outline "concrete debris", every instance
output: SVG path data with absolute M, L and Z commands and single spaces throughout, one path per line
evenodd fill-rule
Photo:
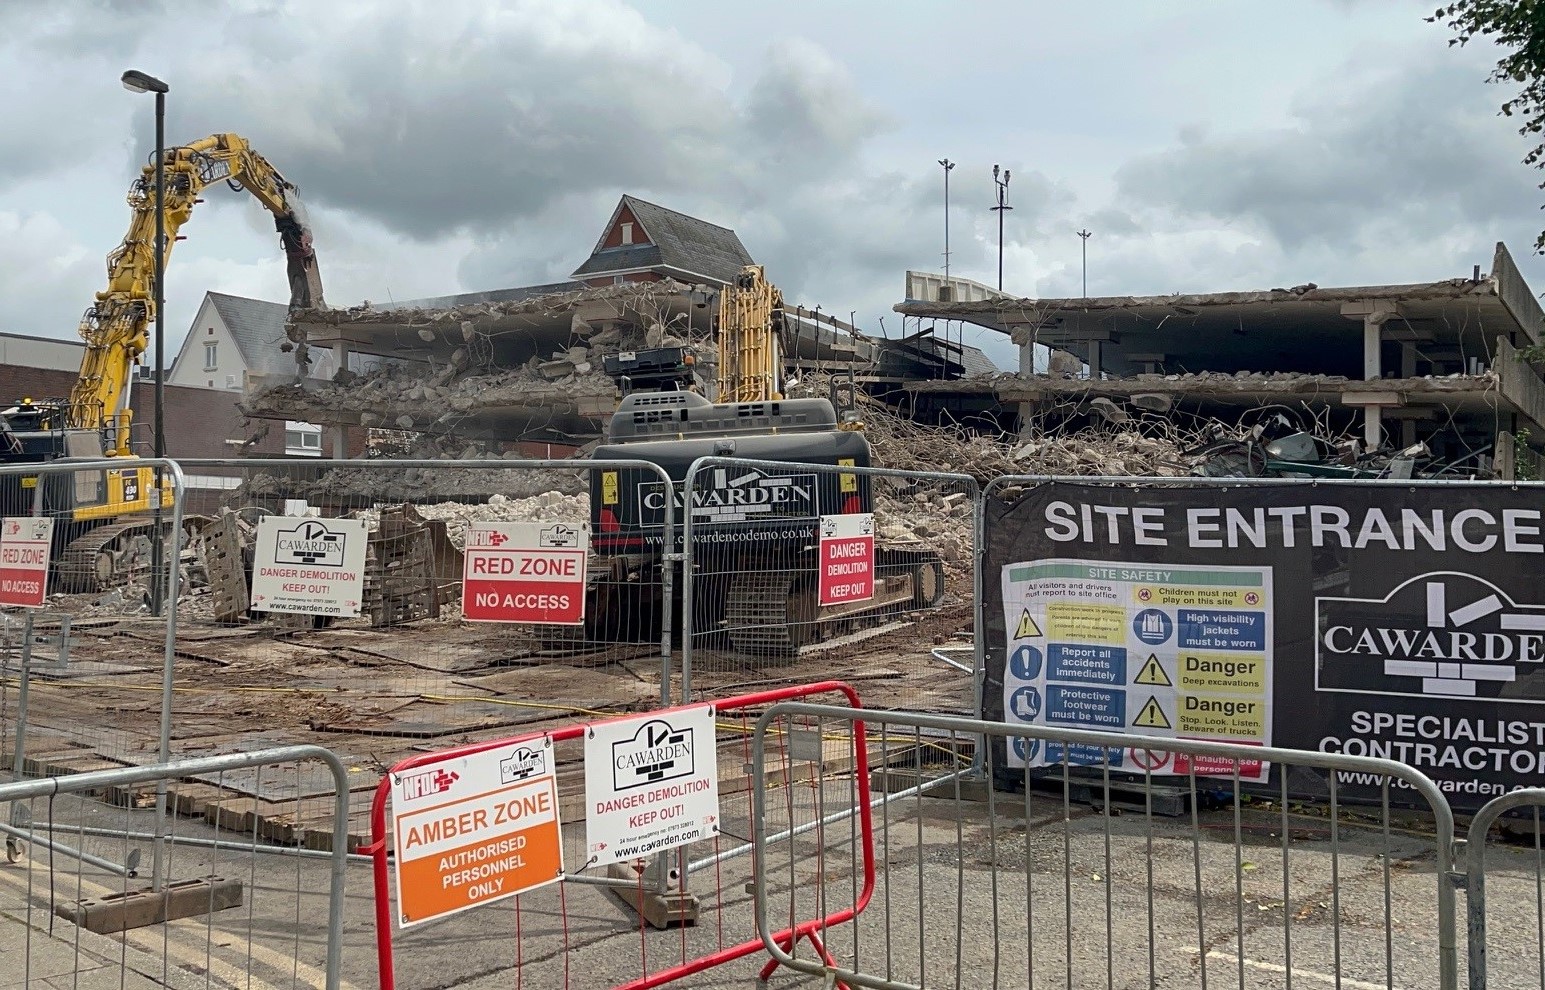
M 364 506 L 398 502 L 424 503 L 462 497 L 471 499 L 495 497 L 526 498 L 552 491 L 573 494 L 589 490 L 584 472 L 518 469 L 520 457 L 511 456 L 511 469 L 489 468 L 408 468 L 385 470 L 342 466 L 324 470 L 315 477 L 299 477 L 263 472 L 248 477 L 236 494 L 245 501 L 301 499 L 320 505 Z
M 448 537 L 457 550 L 465 549 L 465 536 L 468 524 L 474 522 L 584 522 L 589 520 L 589 493 L 574 494 L 555 491 L 549 491 L 532 497 L 512 498 L 496 493 L 483 503 L 437 502 L 418 503 L 414 507 L 419 517 L 428 520 L 444 520 L 446 524 Z M 373 528 L 380 520 L 380 509 L 361 510 L 356 515 L 367 520 Z

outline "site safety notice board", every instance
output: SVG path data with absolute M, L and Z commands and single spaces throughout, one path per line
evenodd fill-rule
M 1472 809 L 1517 786 L 1545 786 L 1545 588 L 1538 579 L 1545 561 L 1545 492 L 1536 487 L 1478 483 L 1431 486 L 1386 483 L 1237 485 L 1180 483 L 1142 486 L 1046 482 L 992 495 L 987 503 L 985 580 L 988 665 L 983 717 L 1032 724 L 1173 738 L 1209 739 L 1395 759 L 1435 779 L 1457 809 Z M 1001 753 L 1007 766 L 1102 765 L 1108 751 L 1019 742 Z M 1168 752 L 1117 746 L 1108 752 L 1113 771 L 1187 773 L 1192 767 Z M 1376 782 L 1345 774 L 1337 782 L 1341 796 L 1378 798 Z M 1289 781 L 1295 794 L 1329 790 L 1324 779 L 1297 774 Z M 1266 778 L 1271 768 L 1247 763 L 1240 768 L 1245 780 Z M 1233 773 L 1233 765 L 1204 765 L 1196 773 Z

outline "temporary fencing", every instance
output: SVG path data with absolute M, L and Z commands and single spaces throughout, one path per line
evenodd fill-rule
M 309 987 L 339 988 L 342 959 L 349 772 L 333 753 L 316 746 L 294 746 L 0 784 L 0 806 L 6 805 L 6 864 L 0 868 L 0 958 L 5 958 L 6 978 L 27 986 L 58 985 Z M 297 798 L 314 772 L 329 778 L 333 794 L 327 858 L 264 863 L 251 805 L 224 799 L 229 783 L 251 780 L 284 784 Z M 193 790 L 181 789 L 179 814 L 163 817 L 147 807 L 151 792 L 165 793 L 169 782 L 202 785 L 205 802 L 195 809 Z M 150 847 L 165 851 L 160 878 L 149 877 L 143 851 Z
M 858 988 L 1185 986 L 1241 988 L 1321 984 L 1359 988 L 1456 987 L 1458 965 L 1452 868 L 1453 818 L 1436 784 L 1405 765 L 1385 760 L 1188 740 L 1176 740 L 946 717 L 783 702 L 760 715 L 753 746 L 758 929 L 773 959 L 797 971 Z M 771 930 L 786 916 L 820 916 L 823 900 L 863 868 L 843 836 L 820 836 L 797 864 L 777 863 L 760 844 L 781 823 L 778 742 L 796 724 L 817 726 L 823 737 L 864 739 L 878 787 L 911 792 L 909 800 L 879 805 L 873 823 L 879 872 L 869 908 L 841 930 L 817 930 L 838 963 L 781 944 Z M 1116 758 L 1135 752 L 1187 758 L 1181 774 L 1119 772 Z M 1337 790 L 1341 773 L 1365 774 L 1384 797 L 1373 807 L 1350 808 Z M 1241 767 L 1265 760 L 1276 779 L 1270 798 L 1246 795 Z M 961 775 L 979 738 L 989 740 L 983 762 L 989 778 L 1020 793 L 1004 794 Z M 1421 801 L 1428 816 L 1419 828 L 1397 817 L 1388 797 L 1395 786 Z M 1034 752 L 1037 746 L 1056 752 L 1051 772 L 1009 764 L 1006 754 Z M 1324 789 L 1326 806 L 1311 814 L 1289 798 L 1289 785 Z M 839 792 L 850 782 L 829 774 L 828 783 Z M 1073 775 L 1079 763 L 1093 776 Z
M 751 885 L 758 873 L 749 836 L 755 797 L 751 767 L 752 721 L 760 709 L 783 700 L 832 696 L 856 707 L 859 695 L 847 684 L 830 681 L 731 697 L 713 702 L 719 807 L 712 838 L 664 854 L 632 856 L 597 871 L 601 858 L 589 832 L 598 811 L 586 802 L 586 742 L 606 730 L 607 722 L 574 723 L 412 757 L 393 767 L 374 795 L 369 853 L 374 858 L 376 931 L 381 986 L 387 990 L 403 985 L 402 961 L 449 943 L 476 940 L 478 953 L 454 959 L 439 953 L 431 978 L 438 987 L 493 973 L 516 987 L 658 987 L 698 972 L 762 954 L 750 911 Z M 555 770 L 563 852 L 561 882 L 416 925 L 392 890 L 393 868 L 403 877 L 404 864 L 390 850 L 418 840 L 413 834 L 393 835 L 388 820 L 388 802 L 429 792 L 451 816 L 453 787 L 481 754 L 508 755 L 505 765 L 526 761 L 539 751 Z M 845 835 L 855 867 L 844 898 L 821 903 L 819 915 L 791 919 L 787 929 L 769 934 L 776 942 L 809 941 L 860 912 L 868 902 L 873 880 L 866 747 L 861 735 L 836 739 L 794 725 L 786 735 L 763 744 L 771 768 L 758 780 L 775 783 L 784 800 L 775 802 L 781 832 L 764 836 L 756 858 L 780 863 L 801 857 L 812 836 Z M 445 883 L 466 887 L 466 897 L 496 897 L 494 889 L 474 890 L 471 880 L 497 884 L 498 869 L 491 868 Z M 502 839 L 531 865 L 551 863 L 536 840 Z M 488 861 L 480 852 L 467 847 L 444 853 L 443 871 Z M 701 705 L 649 712 L 650 722 L 676 727 Z M 843 773 L 848 786 L 839 793 L 828 782 L 831 772 Z M 590 766 L 590 773 L 609 774 L 611 760 Z M 439 896 L 434 883 L 424 893 Z
M 1466 859 L 1464 881 L 1467 896 L 1469 990 L 1545 984 L 1545 853 L 1542 849 L 1542 812 L 1545 808 L 1545 789 L 1534 788 L 1517 791 L 1491 801 L 1472 818 L 1465 846 Z M 1492 834 L 1507 816 L 1515 816 L 1512 822 L 1527 837 L 1525 847 L 1490 848 Z M 1513 910 L 1489 911 L 1488 900 L 1503 902 Z M 1495 953 L 1489 948 L 1495 935 L 1503 950 Z M 1501 923 L 1492 926 L 1492 917 Z
M 968 475 L 891 470 L 864 466 L 856 455 L 839 464 L 790 463 L 724 456 L 699 458 L 685 474 L 682 502 L 683 562 L 683 698 L 711 699 L 747 684 L 796 681 L 814 676 L 874 676 L 842 661 L 861 641 L 871 658 L 884 643 L 941 647 L 930 659 L 891 672 L 865 694 L 868 704 L 962 713 L 976 711 L 973 674 L 981 670 L 969 623 L 979 588 L 980 502 L 977 482 Z M 939 677 L 952 668 L 962 676 Z

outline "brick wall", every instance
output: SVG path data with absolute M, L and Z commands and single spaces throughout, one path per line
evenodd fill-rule
M 284 421 L 246 420 L 238 408 L 239 392 L 164 385 L 164 414 L 167 454 L 174 458 L 284 457 Z M 54 370 L 4 366 L 0 368 L 0 401 L 9 404 L 27 396 L 38 400 L 67 398 L 76 380 L 76 373 Z M 135 452 L 148 456 L 153 450 L 154 409 L 154 386 L 150 381 L 136 381 L 130 398 L 133 412 L 132 440 Z M 254 441 L 239 447 L 224 442 L 228 440 Z M 324 435 L 324 454 L 330 455 L 330 439 Z

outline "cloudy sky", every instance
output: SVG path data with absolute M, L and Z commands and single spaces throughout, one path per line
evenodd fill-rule
M 1535 289 L 1545 291 L 1545 264 L 1529 250 L 1542 222 L 1537 175 L 1519 163 L 1528 143 L 1495 111 L 1505 92 L 1483 81 L 1497 53 L 1482 46 L 1457 51 L 1410 0 L 1301 0 L 1290 5 L 1193 0 L 1072 4 L 1040 0 L 725 3 L 721 0 L 228 0 L 5 0 L 0 5 L 0 62 L 25 83 L 0 132 L 0 330 L 70 338 L 129 219 L 123 195 L 153 146 L 152 100 L 121 88 L 120 71 L 135 66 L 169 81 L 167 140 L 178 143 L 223 130 L 243 134 L 301 189 L 312 215 L 328 303 L 401 299 L 560 280 L 583 260 L 620 193 L 628 192 L 733 227 L 790 299 L 898 332 L 904 270 L 943 267 L 942 156 L 951 159 L 953 273 L 991 283 L 997 278 L 992 163 L 1011 169 L 1004 288 L 1031 297 L 1080 292 L 1079 227 L 1087 227 L 1089 294 L 1129 294 L 1433 280 L 1489 268 L 1494 242 L 1506 241 Z M 283 301 L 288 291 L 271 219 L 250 197 L 217 186 L 184 230 L 168 273 L 169 359 L 207 289 Z

